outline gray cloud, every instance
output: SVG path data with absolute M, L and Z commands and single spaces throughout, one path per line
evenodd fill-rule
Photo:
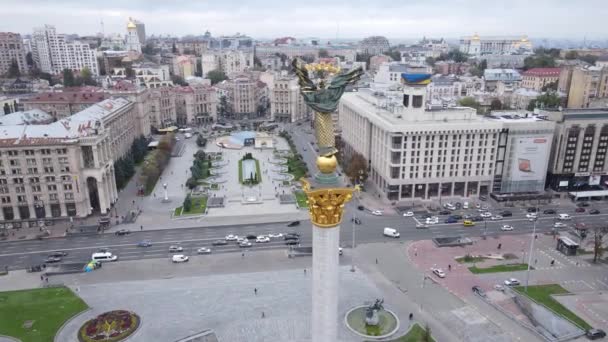
M 30 33 L 33 27 L 49 24 L 54 24 L 61 33 L 93 34 L 101 31 L 102 19 L 107 33 L 113 32 L 124 33 L 127 18 L 131 16 L 143 21 L 149 34 L 170 34 L 174 35 L 201 34 L 207 29 L 215 35 L 242 32 L 256 37 L 305 36 L 357 38 L 375 34 L 379 34 L 394 38 L 408 38 L 428 36 L 458 37 L 476 32 L 482 35 L 512 35 L 526 34 L 532 37 L 581 38 L 606 38 L 602 20 L 608 16 L 608 7 L 603 0 L 580 0 L 575 2 L 563 0 L 497 0 L 493 1 L 475 0 L 411 0 L 407 1 L 383 0 L 337 0 L 333 1 L 311 0 L 307 1 L 183 0 L 108 0 L 87 2 L 78 0 L 3 0 L 3 10 L 0 14 L 0 31 Z

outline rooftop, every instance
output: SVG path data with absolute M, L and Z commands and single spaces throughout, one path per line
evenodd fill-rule
M 533 68 L 528 70 L 523 73 L 523 76 L 545 76 L 558 77 L 560 73 L 561 69 L 559 68 Z
M 0 116 L 0 125 L 4 126 L 21 125 L 29 125 L 44 124 L 52 122 L 53 117 L 45 112 L 39 109 L 32 109 L 32 110 L 16 112 L 2 116 Z
M 484 72 L 484 77 L 486 81 L 517 81 L 521 80 L 521 76 L 517 70 L 513 69 L 486 69 Z
M 94 92 L 87 90 L 85 91 L 68 91 L 52 93 L 41 93 L 27 99 L 22 100 L 25 102 L 34 103 L 84 103 L 90 104 L 99 102 L 104 100 L 107 96 L 102 92 Z

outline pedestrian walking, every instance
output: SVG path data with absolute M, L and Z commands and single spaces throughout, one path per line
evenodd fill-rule
M 375 262 L 377 265 L 378 263 L 378 259 L 376 257 Z
M 140 226 L 140 231 L 143 231 L 143 225 Z
M 257 288 L 254 288 L 254 293 L 256 296 L 258 291 Z
M 448 270 L 451 271 L 451 264 L 448 265 Z
M 245 254 L 243 251 L 242 256 L 243 259 L 245 255 Z
M 47 276 L 45 279 L 46 284 L 47 283 L 48 285 L 49 280 Z
M 42 274 L 40 277 L 41 281 L 44 281 L 44 278 Z
M 307 271 L 305 268 L 303 272 L 304 272 L 304 275 L 308 274 L 307 273 Z
M 413 313 L 410 313 L 409 315 L 409 319 L 410 321 L 413 320 Z
M 261 317 L 264 318 L 265 318 L 265 314 L 262 310 L 262 314 Z

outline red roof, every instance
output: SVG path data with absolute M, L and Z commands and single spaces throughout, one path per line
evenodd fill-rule
M 38 94 L 23 101 L 25 102 L 36 103 L 87 103 L 94 104 L 103 100 L 107 98 L 105 93 L 95 93 L 88 91 L 82 92 L 66 92 L 48 93 L 44 93 Z
M 533 68 L 528 70 L 523 73 L 523 76 L 531 76 L 550 77 L 558 77 L 560 74 L 560 68 Z

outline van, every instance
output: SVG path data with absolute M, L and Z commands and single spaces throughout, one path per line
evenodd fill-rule
M 110 252 L 103 252 L 99 253 L 96 253 L 92 254 L 92 260 L 95 261 L 104 262 L 113 261 L 117 261 L 118 257 Z
M 559 214 L 558 219 L 561 220 L 570 220 L 572 217 L 568 214 Z
M 393 228 L 385 227 L 383 232 L 384 236 L 392 237 L 395 238 L 399 238 L 400 236 L 400 234 L 397 230 Z

